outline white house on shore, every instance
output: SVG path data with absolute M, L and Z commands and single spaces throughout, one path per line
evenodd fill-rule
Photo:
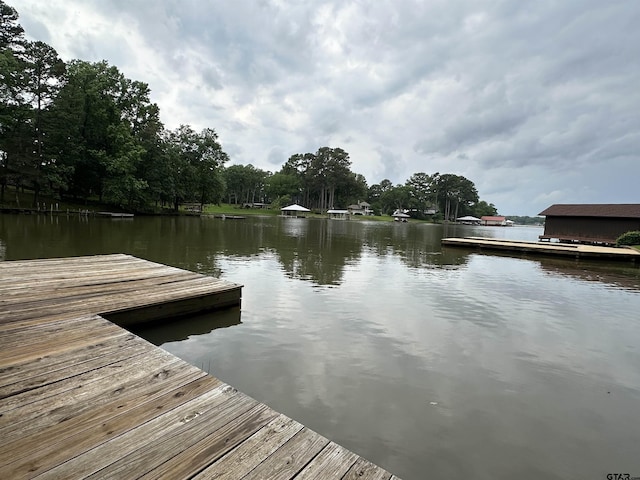
M 353 215 L 373 215 L 374 213 L 369 202 L 361 201 L 356 204 L 348 205 L 347 210 Z

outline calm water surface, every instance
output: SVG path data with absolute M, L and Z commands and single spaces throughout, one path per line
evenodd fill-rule
M 173 326 L 140 332 L 148 339 L 407 480 L 467 478 L 488 479 L 605 479 L 608 472 L 626 472 L 640 477 L 640 271 L 636 266 L 489 254 L 439 247 L 442 236 L 482 236 L 535 240 L 542 230 L 534 227 L 503 228 L 268 218 L 235 221 L 206 218 L 136 218 L 132 220 L 90 219 L 0 215 L 0 260 L 122 252 L 244 284 L 242 308 L 197 318 Z

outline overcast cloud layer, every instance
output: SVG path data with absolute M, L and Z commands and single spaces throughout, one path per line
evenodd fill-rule
M 401 184 L 414 172 L 455 173 L 474 181 L 482 199 L 495 204 L 501 214 L 535 215 L 552 203 L 640 203 L 640 0 L 487 1 L 465 0 L 399 1 L 240 0 L 228 1 L 162 0 L 7 0 L 18 12 L 28 37 L 50 43 L 65 61 L 77 58 L 89 61 L 107 60 L 130 78 L 148 83 L 168 129 L 183 124 L 214 128 L 232 161 L 276 172 L 292 153 L 314 152 L 321 146 L 342 147 L 351 155 L 353 171 L 364 174 L 370 185 L 386 178 Z

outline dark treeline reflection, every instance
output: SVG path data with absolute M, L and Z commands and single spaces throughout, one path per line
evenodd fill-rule
M 619 288 L 629 290 L 640 290 L 640 266 L 629 263 L 612 263 L 593 261 L 578 261 L 544 258 L 539 261 L 541 268 L 546 274 L 553 275 L 570 276 L 580 280 L 589 281 L 607 284 L 614 288 Z
M 381 257 L 393 255 L 412 268 L 456 268 L 467 263 L 470 256 L 479 254 L 473 249 L 441 248 L 441 238 L 449 236 L 515 236 L 530 233 L 525 230 L 436 225 L 425 223 L 398 223 L 269 217 L 250 217 L 243 220 L 225 220 L 209 217 L 136 217 L 132 219 L 118 219 L 75 216 L 19 215 L 0 215 L 0 259 L 7 260 L 116 253 L 125 253 L 217 277 L 221 275 L 220 258 L 275 257 L 288 277 L 310 281 L 319 285 L 337 285 L 342 282 L 346 265 L 355 265 L 365 252 Z M 638 290 L 639 268 L 625 265 L 527 257 L 538 262 L 546 270 Z
M 5 260 L 114 253 L 127 253 L 147 259 L 215 276 L 220 276 L 219 258 L 275 256 L 288 276 L 313 282 L 319 285 L 336 285 L 341 282 L 346 265 L 356 263 L 366 249 L 380 256 L 396 255 L 409 265 L 415 267 L 464 264 L 468 255 L 454 250 L 443 255 L 440 248 L 442 227 L 425 224 L 405 224 L 317 219 L 291 219 L 275 217 L 259 217 L 240 220 L 225 220 L 208 217 L 137 217 L 133 219 L 118 219 L 70 216 L 24 216 L 2 215 L 0 219 L 0 242 L 5 243 L 4 256 Z

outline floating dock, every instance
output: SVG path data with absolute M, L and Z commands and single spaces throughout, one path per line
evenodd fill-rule
M 558 256 L 587 259 L 600 259 L 622 261 L 640 262 L 640 251 L 632 248 L 616 247 L 608 247 L 591 245 L 524 241 L 488 238 L 482 237 L 465 237 L 463 238 L 448 238 L 442 239 L 442 245 L 447 246 L 472 248 L 482 250 L 495 250 L 517 252 L 528 254 Z
M 231 220 L 243 220 L 247 218 L 244 216 L 237 215 L 217 214 L 218 215 L 214 215 L 214 218 L 226 220 L 226 219 Z
M 58 259 L 0 262 L 0 478 L 74 479 L 79 478 L 158 478 L 365 479 L 390 480 L 396 477 L 324 437 L 120 327 L 149 322 L 240 304 L 242 286 L 122 254 Z
M 133 218 L 135 214 L 131 213 L 111 212 L 96 212 L 96 214 L 95 215 L 103 217 L 118 218 Z

